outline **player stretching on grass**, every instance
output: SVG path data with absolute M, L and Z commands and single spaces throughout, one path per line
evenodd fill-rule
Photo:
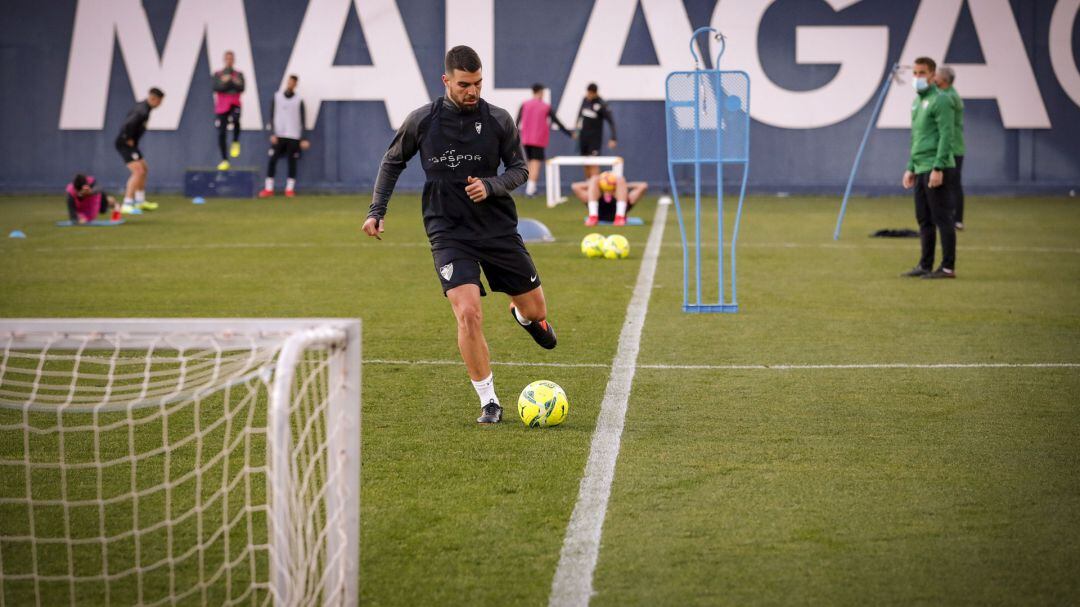
M 159 205 L 145 201 L 145 191 L 148 168 L 145 158 L 138 146 L 139 141 L 146 130 L 146 125 L 151 111 L 160 105 L 164 94 L 159 88 L 151 88 L 146 99 L 136 104 L 128 113 L 115 143 L 116 148 L 131 173 L 127 183 L 122 208 L 123 214 L 139 214 L 144 210 L 155 210 Z
M 446 54 L 443 81 L 447 95 L 412 112 L 396 134 L 383 159 L 374 189 L 373 200 L 362 231 L 380 240 L 388 203 L 398 178 L 409 160 L 419 152 L 426 179 L 422 197 L 423 217 L 437 272 L 457 320 L 459 349 L 482 406 L 479 424 L 499 423 L 502 411 L 494 386 L 487 343 L 483 335 L 481 297 L 487 295 L 479 277 L 482 270 L 491 289 L 510 295 L 510 314 L 544 349 L 556 347 L 556 334 L 546 319 L 546 304 L 538 273 L 517 231 L 517 212 L 510 192 L 526 181 L 527 175 L 517 128 L 509 113 L 481 99 L 481 61 L 473 49 L 457 45 Z M 501 176 L 498 172 L 500 162 L 506 167 Z
M 573 193 L 587 205 L 588 213 L 585 222 L 585 226 L 595 226 L 601 221 L 611 222 L 616 226 L 626 225 L 626 215 L 647 190 L 648 182 L 628 182 L 624 177 L 608 172 L 604 172 L 585 181 L 572 183 Z

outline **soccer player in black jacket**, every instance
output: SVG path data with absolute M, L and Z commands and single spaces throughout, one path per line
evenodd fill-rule
M 152 210 L 158 207 L 155 203 L 145 203 L 145 190 L 148 168 L 145 158 L 139 147 L 139 142 L 146 130 L 146 126 L 151 110 L 159 106 L 164 96 L 163 92 L 156 87 L 150 89 L 148 97 L 134 106 L 127 115 L 115 143 L 115 147 L 124 161 L 131 174 L 127 182 L 122 208 L 124 214 L 139 213 L 144 209 Z
M 614 120 L 609 105 L 598 95 L 598 86 L 594 83 L 590 83 L 587 87 L 585 96 L 582 102 L 577 119 L 575 136 L 579 139 L 579 153 L 583 156 L 599 156 L 602 149 L 602 141 L 603 123 L 607 121 L 611 134 L 608 144 L 608 148 L 614 150 L 617 145 Z M 592 177 L 599 174 L 599 167 L 595 165 L 585 165 L 584 170 L 586 182 Z
M 517 231 L 517 212 L 510 193 L 528 179 L 517 127 L 509 113 L 481 99 L 481 62 L 474 49 L 457 45 L 446 54 L 443 79 L 447 95 L 412 112 L 396 134 L 383 159 L 374 189 L 373 199 L 362 231 L 380 241 L 388 202 L 398 178 L 409 160 L 419 152 L 426 177 L 422 198 L 423 219 L 442 288 L 453 309 L 458 325 L 458 346 L 481 404 L 480 424 L 499 423 L 502 411 L 494 386 L 487 343 L 483 335 L 481 297 L 486 295 L 480 276 L 482 270 L 491 289 L 510 295 L 510 315 L 542 348 L 555 348 L 556 334 L 547 320 L 546 304 L 538 273 Z M 498 174 L 500 162 L 506 168 Z

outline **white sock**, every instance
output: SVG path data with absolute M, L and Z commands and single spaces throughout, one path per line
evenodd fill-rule
M 122 203 L 126 205 L 130 205 L 134 204 L 134 199 L 126 197 L 125 197 Z
M 526 195 L 530 196 L 535 194 L 537 190 L 537 181 L 528 180 L 526 186 Z
M 589 216 L 598 216 L 599 202 L 595 200 L 590 200 L 587 204 L 588 208 L 588 212 Z
M 265 179 L 264 189 L 269 191 L 273 191 L 274 187 L 274 178 L 269 177 Z
M 627 208 L 627 201 L 623 200 L 618 200 L 620 201 L 616 201 L 616 216 L 625 216 Z
M 489 374 L 486 378 L 478 381 L 472 380 L 471 382 L 479 397 L 482 407 L 492 401 L 499 402 L 495 392 L 493 378 L 493 374 Z
M 143 190 L 137 190 L 135 193 L 135 202 L 145 202 L 145 191 Z
M 295 179 L 291 178 L 287 178 L 286 185 L 286 190 L 289 191 L 293 191 L 295 187 Z
M 514 314 L 517 320 L 522 326 L 526 326 L 531 325 L 532 321 L 524 318 L 520 313 L 520 311 L 514 306 Z

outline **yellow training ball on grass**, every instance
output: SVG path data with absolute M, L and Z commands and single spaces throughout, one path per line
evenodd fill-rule
M 518 413 L 522 423 L 530 427 L 546 427 L 560 424 L 566 419 L 568 412 L 568 401 L 565 393 L 561 387 L 553 382 L 545 380 L 539 380 L 531 383 L 524 388 L 518 399 Z
M 606 240 L 602 234 L 596 233 L 592 233 L 585 236 L 581 243 L 581 250 L 584 255 L 590 258 L 595 258 L 602 257 L 604 253 L 604 247 Z
M 624 236 L 615 234 L 608 237 L 604 243 L 603 254 L 606 259 L 620 259 L 628 257 L 630 252 L 630 246 L 628 241 Z

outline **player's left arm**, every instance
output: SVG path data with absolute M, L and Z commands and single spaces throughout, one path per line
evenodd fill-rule
M 563 133 L 568 136 L 573 137 L 573 133 L 562 124 L 553 108 L 549 108 L 548 115 L 553 122 L 561 131 Z
M 943 181 L 943 171 L 951 158 L 954 135 L 954 111 L 952 105 L 945 96 L 940 94 L 934 99 L 935 121 L 939 135 L 937 148 L 930 178 L 928 182 L 928 187 L 939 187 Z
M 223 69 L 213 73 L 212 80 L 212 87 L 214 92 L 226 92 L 227 80 L 224 75 Z
M 509 195 L 510 192 L 524 184 L 528 177 L 528 171 L 522 152 L 519 132 L 510 114 L 500 108 L 492 108 L 491 114 L 497 125 L 499 133 L 500 158 L 504 167 L 504 172 L 493 177 L 487 177 L 482 179 L 489 196 L 496 195 Z
M 125 140 L 129 142 L 128 145 L 133 146 L 137 143 L 135 140 L 140 124 L 144 122 L 148 119 L 148 115 L 144 115 L 139 110 L 137 106 L 135 109 L 131 110 L 127 116 L 123 125 L 121 131 Z
M 300 145 L 302 150 L 306 150 L 310 147 L 310 143 L 306 137 L 306 108 L 304 103 L 301 99 L 299 106 L 300 118 Z
M 235 93 L 243 93 L 245 89 L 245 81 L 243 73 L 238 71 L 233 71 L 234 79 Z
M 611 133 L 609 144 L 609 147 L 614 147 L 617 141 L 616 128 L 612 112 L 609 105 L 605 102 L 603 102 L 600 113 L 604 121 L 608 123 Z

